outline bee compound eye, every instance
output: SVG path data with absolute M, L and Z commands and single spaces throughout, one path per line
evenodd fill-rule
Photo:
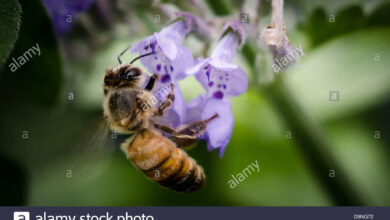
M 105 79 L 112 79 L 113 78 L 112 74 L 107 74 L 105 77 Z
M 130 68 L 126 73 L 126 77 L 127 79 L 131 79 L 132 77 L 136 77 L 140 75 L 141 75 L 141 73 L 140 69 L 136 68 Z
M 113 76 L 112 74 L 107 74 L 104 78 L 104 83 L 107 85 L 112 84 Z
M 126 72 L 127 72 L 126 68 L 121 68 L 118 72 L 116 76 L 119 78 L 125 77 L 126 76 Z

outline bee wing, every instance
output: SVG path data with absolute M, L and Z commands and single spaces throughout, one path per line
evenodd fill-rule
M 77 177 L 82 177 L 84 181 L 92 181 L 106 171 L 109 166 L 109 157 L 111 156 L 115 149 L 111 140 L 114 134 L 110 132 L 110 130 L 105 122 L 101 122 L 94 131 L 86 135 L 86 137 L 77 143 L 77 145 L 72 153 L 74 158 L 69 166 L 71 168 L 68 171 L 72 178 L 76 180 L 80 178 Z

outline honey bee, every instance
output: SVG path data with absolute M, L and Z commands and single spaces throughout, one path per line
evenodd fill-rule
M 152 90 L 155 83 L 159 76 L 155 74 L 150 77 L 144 89 L 140 87 L 145 80 L 146 75 L 141 69 L 132 65 L 134 61 L 138 60 L 142 57 L 152 55 L 153 53 L 144 54 L 134 59 L 128 64 L 123 64 L 120 58 L 129 48 L 127 48 L 118 57 L 119 66 L 106 70 L 104 77 L 104 100 L 103 102 L 104 114 L 110 128 L 119 133 L 134 134 L 122 144 L 122 149 L 133 164 L 150 179 L 169 189 L 180 192 L 191 192 L 199 190 L 205 185 L 206 177 L 201 166 L 181 148 L 195 142 L 198 136 L 204 133 L 207 127 L 207 123 L 217 117 L 217 113 L 205 121 L 195 121 L 176 129 L 166 125 L 158 123 L 155 119 L 163 116 L 165 111 L 171 107 L 175 99 L 173 88 L 173 84 L 170 84 L 169 93 L 163 101 L 157 106 L 149 101 L 153 97 Z M 163 132 L 171 135 L 171 139 L 162 135 Z

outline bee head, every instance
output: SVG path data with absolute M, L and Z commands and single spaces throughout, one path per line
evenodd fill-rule
M 143 73 L 141 69 L 137 67 L 134 67 L 130 64 L 125 64 L 117 66 L 111 69 L 106 70 L 106 73 L 104 77 L 104 85 L 107 87 L 130 87 L 139 86 L 140 83 L 143 77 Z

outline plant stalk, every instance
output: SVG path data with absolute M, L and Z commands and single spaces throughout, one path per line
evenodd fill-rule
M 350 179 L 342 167 L 330 152 L 331 144 L 325 133 L 317 121 L 300 106 L 295 100 L 284 84 L 283 76 L 278 76 L 275 81 L 259 92 L 266 95 L 266 96 L 279 112 L 281 116 L 290 128 L 292 133 L 292 137 L 296 142 L 297 146 L 303 155 L 309 168 L 319 181 L 321 185 L 331 196 L 334 203 L 340 206 L 351 205 L 360 206 L 365 204 L 356 187 Z
M 290 128 L 299 149 L 302 153 L 311 171 L 318 179 L 320 184 L 329 194 L 335 205 L 343 206 L 348 205 L 360 206 L 365 205 L 355 185 L 346 174 L 346 173 L 330 152 L 331 145 L 325 133 L 317 121 L 304 111 L 304 109 L 297 103 L 292 95 L 288 91 L 283 81 L 283 76 L 275 77 L 275 81 L 271 83 L 263 89 L 258 82 L 258 77 L 255 65 L 256 50 L 252 47 L 248 46 L 244 46 L 242 53 L 251 67 L 251 71 L 256 81 L 253 85 L 258 89 L 260 93 L 264 94 L 279 112 L 281 116 Z M 227 7 L 219 8 L 218 5 L 222 5 L 226 2 L 222 0 L 206 0 L 217 15 L 228 15 L 229 11 Z M 273 14 L 273 21 L 282 24 L 283 2 L 282 0 L 273 1 L 274 16 Z M 331 171 L 334 171 L 335 176 L 332 175 Z

